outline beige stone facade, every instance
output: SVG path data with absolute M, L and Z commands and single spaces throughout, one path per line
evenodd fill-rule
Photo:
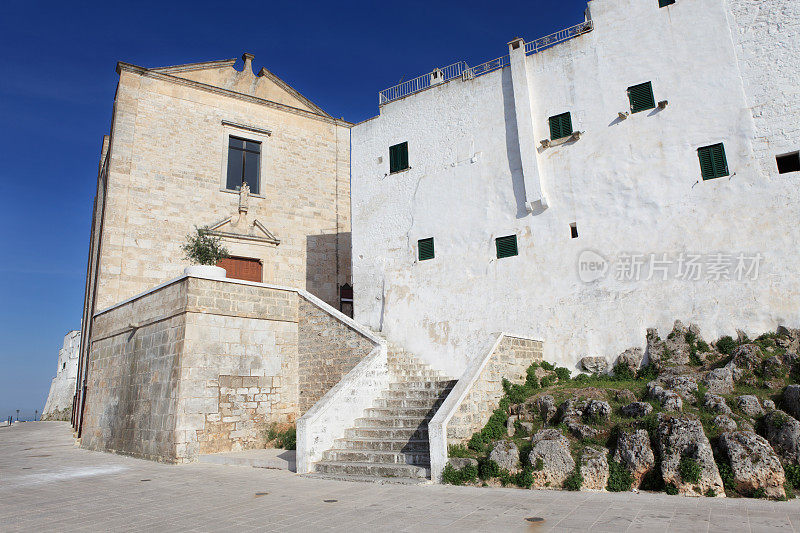
M 112 451 L 165 462 L 187 462 L 202 454 L 264 447 L 267 427 L 273 422 L 291 423 L 317 401 L 375 347 L 373 343 L 351 326 L 341 314 L 303 291 L 236 280 L 218 280 L 184 277 L 99 313 L 94 319 L 90 344 L 87 393 L 82 432 L 82 445 L 90 449 Z
M 349 123 L 333 118 L 266 69 L 253 74 L 252 56 L 245 53 L 243 70 L 234 68 L 235 59 L 153 69 L 118 63 L 119 78 L 110 133 L 103 142 L 95 202 L 83 322 L 90 323 L 95 313 L 182 274 L 188 264 L 180 248 L 195 226 L 213 228 L 233 256 L 261 261 L 262 282 L 305 289 L 338 309 L 340 287 L 350 282 Z M 240 193 L 227 187 L 228 141 L 231 136 L 260 143 L 259 182 L 244 201 L 246 209 L 242 211 Z M 89 339 L 96 336 L 85 327 L 82 340 L 79 393 L 87 375 Z

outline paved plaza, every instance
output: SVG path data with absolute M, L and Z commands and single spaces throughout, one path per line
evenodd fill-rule
M 774 502 L 740 499 L 687 498 L 660 494 L 620 494 L 476 488 L 429 485 L 417 486 L 342 482 L 309 478 L 281 470 L 208 464 L 168 465 L 76 448 L 68 423 L 38 422 L 0 428 L 0 531 L 318 531 L 322 530 L 375 531 L 594 531 L 714 531 L 725 532 L 800 531 L 800 502 Z

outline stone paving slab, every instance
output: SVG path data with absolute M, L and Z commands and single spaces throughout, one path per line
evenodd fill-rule
M 243 466 L 247 467 L 286 470 L 296 473 L 296 453 L 294 450 L 272 449 L 257 449 L 251 450 L 202 455 L 197 458 L 199 463 L 224 465 L 231 466 Z
M 690 498 L 657 494 L 565 492 L 420 485 L 384 485 L 326 480 L 299 476 L 287 471 L 204 464 L 170 465 L 79 449 L 74 445 L 67 422 L 37 422 L 0 428 L 0 531 L 244 531 L 351 531 L 355 528 L 367 531 L 520 531 L 531 533 L 558 531 L 736 532 L 796 531 L 800 526 L 800 503 L 742 499 Z M 528 522 L 527 518 L 542 518 L 540 522 Z

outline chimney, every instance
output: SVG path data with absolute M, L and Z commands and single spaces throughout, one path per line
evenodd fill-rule
M 245 53 L 241 56 L 244 62 L 243 72 L 253 73 L 252 66 L 252 60 L 254 59 L 254 55 L 249 53 Z

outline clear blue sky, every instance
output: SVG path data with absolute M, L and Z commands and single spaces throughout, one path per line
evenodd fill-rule
M 4 231 L 0 232 L 0 420 L 18 410 L 31 417 L 35 408 L 41 412 L 56 365 L 57 353 L 66 331 L 79 328 L 95 181 L 102 135 L 108 132 L 117 77 L 114 64 L 120 60 L 148 68 L 236 57 L 246 51 L 255 54 L 254 69 L 268 68 L 332 115 L 356 122 L 377 115 L 377 91 L 461 59 L 474 65 L 507 54 L 506 42 L 519 35 L 528 41 L 582 21 L 586 0 L 529 0 L 525 2 L 462 1 L 458 2 L 205 2 L 201 1 L 73 2 L 4 2 L 0 22 L 0 200 Z

